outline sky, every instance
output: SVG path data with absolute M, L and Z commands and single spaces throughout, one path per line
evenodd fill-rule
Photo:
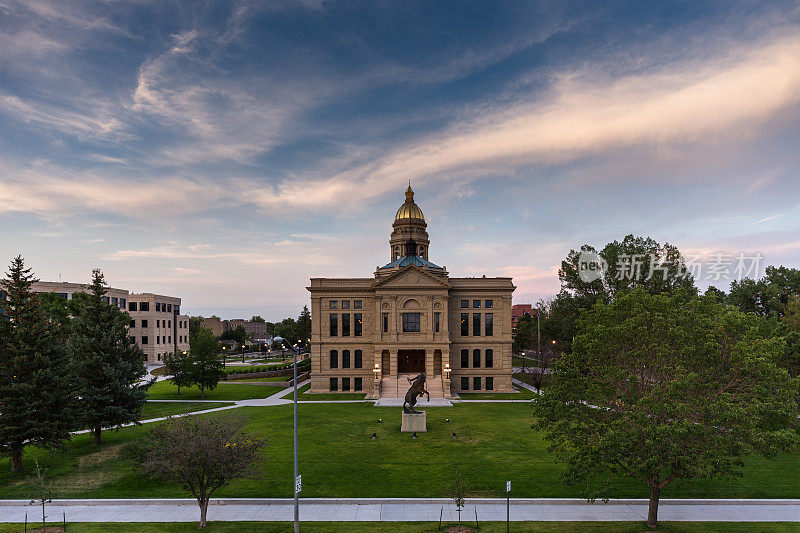
M 296 315 L 307 301 L 309 277 L 368 277 L 389 260 L 388 233 L 410 179 L 429 226 L 430 260 L 457 276 L 513 276 L 516 303 L 534 303 L 559 291 L 558 266 L 569 251 L 587 243 L 599 247 L 632 233 L 676 245 L 685 254 L 704 258 L 763 257 L 762 263 L 800 267 L 800 1 L 471 2 L 467 1 L 334 2 L 303 0 L 213 2 L 0 0 L 0 262 L 21 254 L 40 279 L 88 282 L 92 268 L 102 268 L 110 286 L 182 297 L 184 312 L 233 318 L 258 314 L 270 320 Z M 697 285 L 727 287 L 726 279 L 700 278 Z

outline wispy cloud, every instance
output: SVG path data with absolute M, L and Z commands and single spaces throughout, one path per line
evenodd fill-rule
M 769 221 L 774 220 L 782 216 L 781 214 L 776 214 L 778 215 L 772 215 L 754 222 L 750 225 L 754 225 L 763 223 Z

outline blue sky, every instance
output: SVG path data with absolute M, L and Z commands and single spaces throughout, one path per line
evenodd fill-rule
M 87 281 L 92 267 L 101 267 L 112 286 L 183 297 L 185 311 L 229 317 L 257 314 L 273 319 L 296 314 L 306 300 L 309 276 L 369 276 L 389 259 L 388 235 L 409 178 L 429 225 L 431 259 L 455 276 L 510 275 L 516 280 L 516 302 L 531 302 L 558 291 L 557 267 L 569 250 L 585 243 L 599 246 L 632 232 L 675 244 L 687 254 L 762 253 L 765 264 L 800 264 L 800 2 L 715 2 L 314 2 L 23 1 L 0 0 L 0 260 L 21 253 L 43 280 Z

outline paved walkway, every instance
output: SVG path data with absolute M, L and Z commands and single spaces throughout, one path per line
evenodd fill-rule
M 300 499 L 300 517 L 302 521 L 438 521 L 441 511 L 444 522 L 458 519 L 455 507 L 450 499 L 398 499 Z M 58 522 L 65 512 L 68 522 L 196 522 L 200 516 L 195 500 L 176 500 L 54 500 L 47 508 L 48 515 Z M 659 506 L 659 521 L 771 522 L 800 522 L 800 500 L 684 500 L 662 499 Z M 581 499 L 513 499 L 510 506 L 510 520 L 515 521 L 645 521 L 647 513 L 647 499 L 614 500 L 590 504 Z M 209 521 L 293 521 L 293 503 L 291 499 L 225 499 L 212 501 L 208 511 Z M 476 510 L 479 521 L 504 521 L 506 517 L 506 503 L 504 499 L 468 499 L 461 515 L 464 521 L 474 521 Z M 19 500 L 0 500 L 0 522 L 24 522 L 26 513 L 33 521 L 41 509 Z

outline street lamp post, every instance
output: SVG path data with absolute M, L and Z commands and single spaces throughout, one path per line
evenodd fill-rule
M 301 487 L 299 481 L 300 481 L 298 459 L 298 430 L 297 407 L 297 349 L 298 343 L 292 347 L 293 353 L 293 428 L 294 454 L 293 460 L 294 462 L 294 529 L 295 533 L 299 533 L 299 491 Z M 282 346 L 286 349 L 286 344 L 282 338 L 280 340 Z

